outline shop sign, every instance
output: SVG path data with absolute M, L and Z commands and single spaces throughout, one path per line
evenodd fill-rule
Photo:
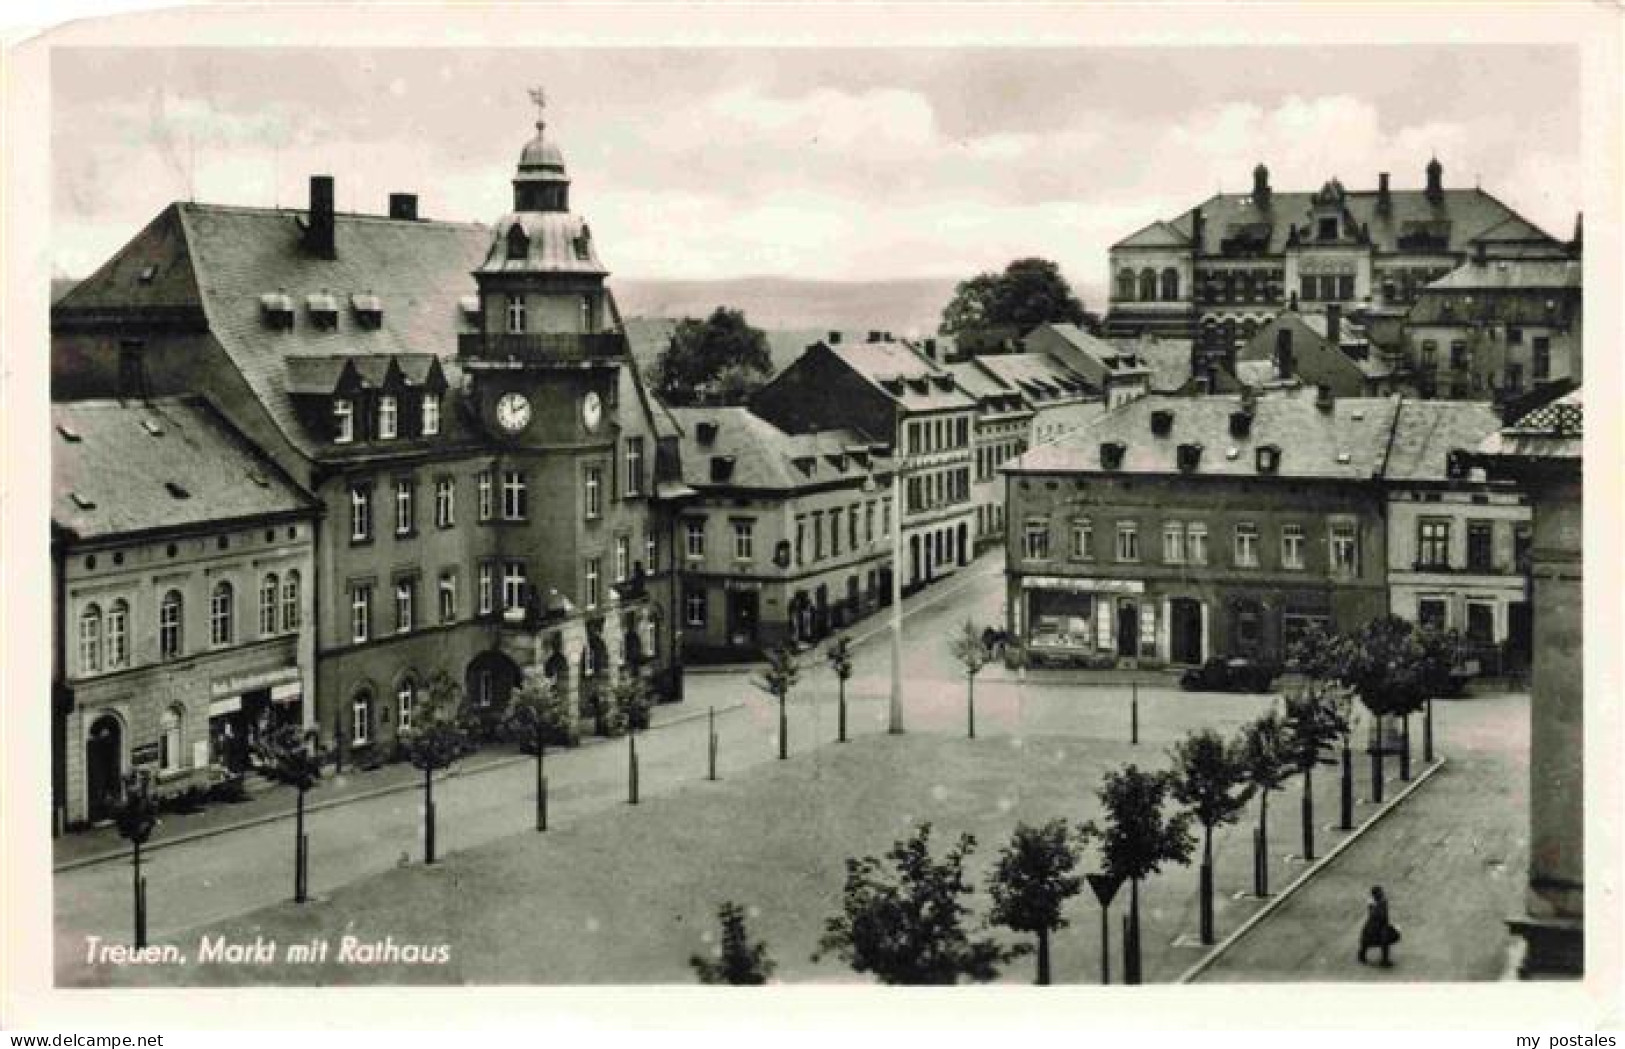
M 1140 594 L 1145 592 L 1145 583 L 1139 580 L 1097 579 L 1034 575 L 1022 577 L 1022 589 L 1037 589 L 1060 590 L 1078 593 L 1121 593 Z
M 132 748 L 130 755 L 130 763 L 135 766 L 142 766 L 155 764 L 159 761 L 160 753 L 160 747 L 157 741 Z
M 298 667 L 283 667 L 270 670 L 230 675 L 216 679 L 211 684 L 211 694 L 216 697 L 231 696 L 254 690 L 269 688 L 301 680 Z
M 724 579 L 724 590 L 728 591 L 751 592 L 758 592 L 762 590 L 762 583 L 758 580 L 730 579 Z
M 215 699 L 211 701 L 209 708 L 209 714 L 211 718 L 236 713 L 241 709 L 242 704 L 241 695 L 220 699 Z

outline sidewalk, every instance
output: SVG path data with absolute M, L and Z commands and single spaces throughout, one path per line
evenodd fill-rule
M 238 803 L 214 803 L 197 813 L 164 815 L 147 852 L 181 843 L 295 815 L 295 793 L 289 786 L 273 785 Z M 404 761 L 364 771 L 350 765 L 338 776 L 328 770 L 320 784 L 307 796 L 307 813 L 378 796 L 420 788 L 422 773 Z M 53 841 L 53 871 L 58 872 L 113 859 L 128 854 L 129 846 L 111 825 L 69 833 Z M 469 776 L 533 759 L 509 745 L 491 745 L 457 763 L 442 776 Z M 707 708 L 673 703 L 655 705 L 651 710 L 650 731 L 707 716 Z M 588 735 L 582 738 L 581 748 L 617 741 Z M 737 709 L 741 704 L 717 708 L 718 715 Z M 570 750 L 549 750 L 549 761 L 555 753 L 562 757 Z
M 1528 699 L 1508 694 L 1447 701 L 1436 707 L 1448 727 L 1440 742 L 1450 761 L 1421 789 L 1360 838 L 1215 961 L 1195 982 L 1391 982 L 1493 980 L 1501 978 L 1507 966 L 1509 939 L 1503 921 L 1520 907 L 1527 854 Z M 1392 918 L 1404 940 L 1393 949 L 1393 968 L 1358 964 L 1355 955 L 1369 888 L 1381 884 L 1392 902 Z

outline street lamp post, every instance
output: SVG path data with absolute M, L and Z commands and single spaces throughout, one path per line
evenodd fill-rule
M 894 468 L 891 500 L 893 512 L 893 570 L 891 576 L 892 603 L 891 630 L 891 682 L 888 721 L 888 734 L 903 734 L 902 633 L 902 580 L 904 549 L 904 506 L 902 498 L 906 460 L 899 454 Z

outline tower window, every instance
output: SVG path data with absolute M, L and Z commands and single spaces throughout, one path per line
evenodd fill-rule
M 528 258 L 529 250 L 529 238 L 520 224 L 516 223 L 509 229 L 506 240 L 506 256 L 508 260 L 523 260 Z
M 507 310 L 508 332 L 514 334 L 526 332 L 526 308 L 523 296 L 515 294 L 507 296 Z

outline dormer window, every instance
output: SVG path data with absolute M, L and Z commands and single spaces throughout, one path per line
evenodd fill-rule
M 590 261 L 591 255 L 591 249 L 590 242 L 591 238 L 590 229 L 584 224 L 581 228 L 580 232 L 573 240 L 573 247 L 575 256 L 578 261 Z
M 1338 236 L 1338 219 L 1334 217 L 1323 217 L 1318 220 L 1318 236 L 1320 240 L 1335 240 Z
M 1150 418 L 1151 432 L 1156 436 L 1166 436 L 1170 434 L 1173 426 L 1174 418 L 1174 412 L 1166 410 L 1157 410 L 1152 412 Z
M 333 403 L 333 412 L 335 432 L 334 442 L 341 444 L 351 443 L 355 438 L 354 421 L 354 402 L 346 398 L 336 398 Z
M 424 436 L 439 435 L 441 422 L 441 404 L 440 395 L 432 392 L 426 392 L 422 399 L 421 432 Z
M 1179 469 L 1183 472 L 1194 472 L 1199 465 L 1203 447 L 1201 443 L 1185 443 L 1178 446 L 1177 455 Z
M 381 326 L 382 308 L 381 301 L 378 296 L 369 293 L 351 295 L 351 304 L 358 326 L 370 330 L 376 330 Z
M 512 262 L 528 259 L 530 239 L 520 224 L 516 223 L 509 228 L 506 239 L 506 258 Z
M 1102 468 L 1108 470 L 1116 470 L 1121 467 L 1125 448 L 1124 444 L 1120 442 L 1105 442 L 1100 445 L 1100 459 Z
M 387 440 L 396 438 L 398 434 L 398 401 L 395 395 L 385 394 L 380 396 L 378 403 L 378 438 Z
M 287 294 L 279 292 L 265 294 L 260 297 L 262 316 L 267 327 L 279 330 L 291 329 L 293 322 L 293 301 Z
M 1260 446 L 1256 451 L 1256 467 L 1258 472 L 1272 474 L 1278 471 L 1280 460 L 1280 449 L 1274 445 Z
M 312 323 L 318 330 L 333 330 L 337 323 L 337 305 L 334 296 L 325 292 L 307 296 L 307 309 Z

